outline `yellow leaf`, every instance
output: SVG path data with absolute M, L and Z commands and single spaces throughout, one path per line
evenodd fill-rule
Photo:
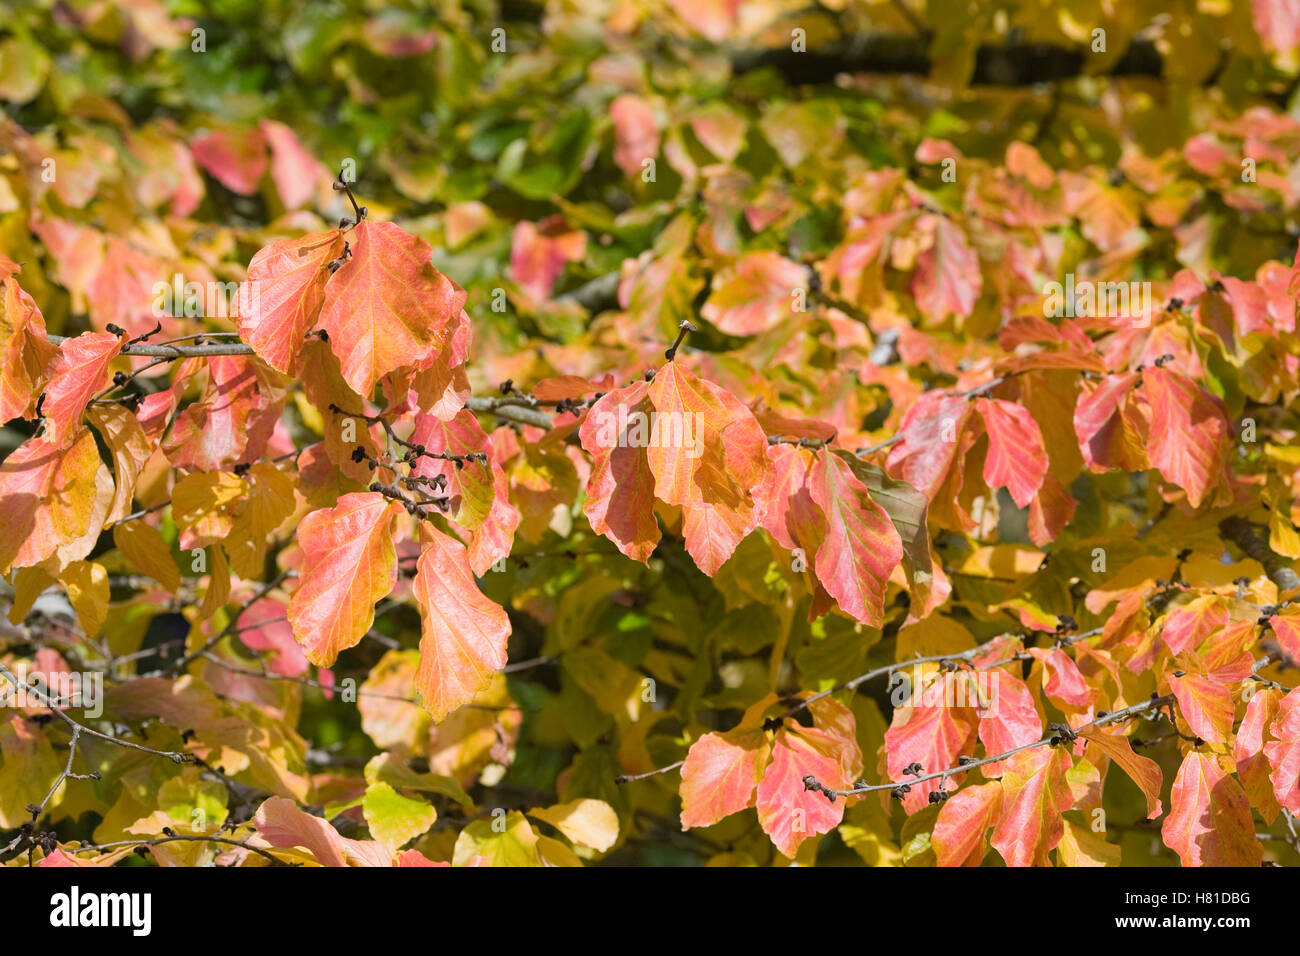
M 603 801 L 592 799 L 581 799 L 544 809 L 538 808 L 529 811 L 529 815 L 552 825 L 573 843 L 603 852 L 611 848 L 618 839 L 619 823 L 617 815 L 611 806 Z
M 93 637 L 99 633 L 107 614 L 110 592 L 106 570 L 98 563 L 83 561 L 74 561 L 60 573 L 59 580 L 64 586 L 86 637 Z
M 136 520 L 115 526 L 113 530 L 114 543 L 124 560 L 137 571 L 153 578 L 171 593 L 176 593 L 180 585 L 180 573 L 171 555 L 171 549 L 159 531 L 142 520 Z

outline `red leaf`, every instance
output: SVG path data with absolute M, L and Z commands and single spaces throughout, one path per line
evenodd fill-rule
M 255 194 L 268 166 L 267 145 L 260 132 L 255 129 L 244 130 L 224 128 L 210 131 L 193 139 L 190 144 L 195 161 L 225 187 L 238 194 L 250 196 Z
M 978 734 L 987 755 L 1003 753 L 1025 744 L 1042 739 L 1043 725 L 1033 695 L 1024 682 L 998 667 L 976 676 L 988 682 L 987 691 L 980 694 L 982 708 L 979 714 Z M 1001 776 L 1008 761 L 999 761 L 982 768 L 984 775 L 991 778 Z
M 645 159 L 655 159 L 659 152 L 659 134 L 654 110 L 646 100 L 633 94 L 621 94 L 610 103 L 610 117 L 615 133 L 614 160 L 628 178 L 640 177 Z
M 779 322 L 796 314 L 794 295 L 796 290 L 806 291 L 809 275 L 807 268 L 773 252 L 764 250 L 746 254 L 722 271 L 714 278 L 711 293 L 701 311 L 703 317 L 727 334 L 741 336 L 755 335 L 771 328 Z
M 1118 466 L 1127 461 L 1123 448 L 1125 438 L 1121 410 L 1130 390 L 1139 377 L 1137 373 L 1107 375 L 1092 391 L 1081 391 L 1073 418 L 1074 427 L 1084 461 L 1092 471 L 1099 472 Z
M 1165 480 L 1185 490 L 1191 507 L 1198 507 L 1219 487 L 1226 487 L 1231 429 L 1222 401 L 1210 395 L 1197 383 L 1181 374 L 1163 368 L 1148 368 L 1143 373 L 1142 390 L 1151 406 L 1152 417 L 1147 452 L 1150 463 Z
M 809 475 L 809 494 L 825 515 L 825 535 L 813 560 L 817 577 L 843 610 L 856 620 L 873 627 L 881 626 L 884 614 L 884 600 L 889 578 L 902 559 L 902 542 L 887 513 L 871 498 L 867 488 L 854 474 L 847 464 L 824 447 L 818 454 Z
M 579 431 L 582 446 L 594 459 L 583 508 L 593 531 L 612 540 L 627 557 L 646 563 L 660 540 L 660 532 L 653 510 L 655 478 L 647 462 L 644 448 L 627 444 L 625 437 L 629 422 L 639 415 L 648 417 L 653 409 L 648 397 L 649 383 L 640 382 L 607 393 L 589 410 Z
M 81 418 L 90 399 L 105 388 L 109 379 L 109 367 L 121 350 L 124 339 L 112 333 L 87 333 L 77 337 L 64 340 L 50 370 L 50 378 L 44 389 L 45 399 L 42 405 L 42 414 L 46 421 L 44 436 L 53 442 L 63 441 L 80 427 Z
M 1264 745 L 1264 752 L 1268 759 L 1271 770 L 1270 775 L 1278 803 L 1294 814 L 1300 814 L 1300 689 L 1290 691 L 1280 703 L 1270 731 L 1275 740 Z
M 990 488 L 1005 487 L 1020 508 L 1027 508 L 1043 483 L 1049 464 L 1040 429 L 1028 410 L 1011 402 L 981 397 L 975 402 L 984 421 L 989 440 L 989 447 L 984 466 L 984 479 Z
M 323 866 L 345 867 L 349 866 L 382 867 L 392 866 L 392 853 L 377 841 L 362 841 L 345 838 L 325 820 L 299 809 L 292 800 L 277 796 L 268 799 L 260 806 L 253 819 L 257 835 L 265 845 L 281 849 L 304 848 Z
M 1043 690 L 1048 697 L 1059 701 L 1071 707 L 1084 708 L 1092 701 L 1092 692 L 1074 661 L 1059 648 L 1029 648 L 1028 652 L 1040 661 L 1044 669 Z
M 933 391 L 922 394 L 905 414 L 899 433 L 903 438 L 890 450 L 887 465 L 890 474 L 905 480 L 932 501 L 948 475 L 957 454 L 958 441 L 971 410 L 969 401 L 965 398 Z
M 934 243 L 918 259 L 913 289 L 918 307 L 927 318 L 940 319 L 952 315 L 963 317 L 970 315 L 983 284 L 977 253 L 969 245 L 962 229 L 945 216 L 923 215 L 917 219 L 917 230 L 934 229 Z
M 804 783 L 804 776 L 813 775 L 822 785 L 836 789 L 850 789 L 861 770 L 861 762 L 855 746 L 824 730 L 797 726 L 778 730 L 772 749 L 772 758 L 758 786 L 756 803 L 760 824 L 780 852 L 793 860 L 804 839 L 830 831 L 842 821 L 845 806 L 842 799 L 832 802 L 821 792 L 808 790 Z
M 1254 823 L 1246 797 L 1237 781 L 1222 769 L 1214 755 L 1191 751 L 1184 757 L 1171 791 L 1171 809 L 1162 826 L 1162 835 L 1166 845 L 1177 852 L 1184 866 L 1239 866 L 1258 867 L 1262 861 L 1262 849 L 1255 834 Z
M 923 691 L 913 688 L 913 698 L 904 706 L 894 710 L 891 726 L 885 733 L 888 773 L 892 781 L 906 782 L 905 768 L 919 763 L 923 774 L 938 772 L 956 765 L 957 758 L 973 750 L 976 737 L 976 715 L 971 707 L 946 706 L 956 699 L 956 675 L 950 673 L 938 676 L 935 684 Z M 929 794 L 938 790 L 941 784 L 938 778 L 912 784 L 902 801 L 906 813 L 913 814 L 928 805 Z M 949 784 L 959 785 L 964 774 L 951 775 Z

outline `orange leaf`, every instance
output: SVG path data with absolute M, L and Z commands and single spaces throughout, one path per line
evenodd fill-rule
M 988 848 L 986 833 L 1000 814 L 1002 802 L 1002 787 L 998 780 L 985 784 L 963 788 L 942 803 L 934 826 L 931 839 L 939 866 L 979 866 Z
M 107 385 L 109 366 L 122 350 L 123 338 L 106 332 L 85 334 L 64 340 L 53 363 L 49 380 L 45 387 L 45 400 L 42 405 L 42 414 L 46 421 L 45 437 L 52 441 L 63 441 L 77 429 L 88 402 Z
M 763 730 L 738 728 L 724 733 L 709 733 L 700 737 L 691 747 L 681 769 L 682 829 L 709 826 L 729 815 L 754 805 L 755 793 L 770 753 Z
M 1006 773 L 1002 776 L 1003 810 L 991 840 L 1008 866 L 1044 866 L 1049 864 L 1048 853 L 1058 845 L 1063 833 L 1062 815 L 1074 801 L 1065 776 L 1074 764 L 1067 748 L 1046 746 L 1023 751 L 1008 759 Z
M 1229 688 L 1208 678 L 1193 674 L 1169 677 L 1170 689 L 1176 698 L 1183 716 L 1192 732 L 1203 740 L 1212 743 L 1226 743 L 1231 740 L 1235 710 Z
M 61 562 L 83 559 L 95 544 L 109 508 L 114 486 L 108 470 L 100 460 L 93 433 L 85 427 L 68 442 L 57 442 L 35 437 L 22 444 L 0 464 L 0 499 L 4 504 L 4 520 L 0 522 L 0 573 L 7 574 L 12 568 L 36 565 L 58 552 Z
M 804 839 L 830 831 L 842 821 L 845 805 L 842 798 L 832 802 L 821 792 L 808 790 L 804 783 L 804 776 L 812 775 L 825 786 L 837 789 L 850 789 L 862 767 L 856 746 L 848 747 L 843 739 L 823 730 L 796 725 L 793 729 L 783 728 L 777 732 L 772 748 L 772 758 L 758 787 L 756 803 L 760 824 L 780 852 L 793 859 Z
M 626 442 L 629 425 L 653 410 L 648 397 L 649 383 L 639 382 L 607 393 L 589 410 L 579 431 L 582 446 L 594 459 L 583 508 L 593 531 L 612 540 L 627 557 L 646 563 L 661 537 L 653 509 L 655 478 L 646 459 L 645 449 Z
M 1275 739 L 1263 746 L 1271 768 L 1270 776 L 1278 803 L 1294 814 L 1300 814 L 1300 690 L 1291 690 L 1279 704 L 1277 713 L 1270 730 Z
M 305 516 L 298 528 L 298 542 L 304 554 L 299 586 L 290 599 L 288 614 L 296 638 L 308 659 L 318 666 L 330 666 L 341 651 L 356 645 L 373 624 L 375 603 L 393 590 L 397 575 L 397 562 L 392 533 L 392 521 L 401 509 L 378 493 L 344 494 L 334 508 L 320 510 Z
M 1163 779 L 1159 765 L 1154 760 L 1135 754 L 1127 737 L 1121 734 L 1109 733 L 1098 727 L 1089 726 L 1080 730 L 1079 735 L 1089 741 L 1108 758 L 1121 767 L 1139 788 L 1147 799 L 1148 819 L 1157 818 L 1163 810 L 1160 795 Z
M 360 222 L 348 235 L 352 254 L 327 281 L 318 324 L 328 332 L 330 345 L 340 361 L 343 377 L 357 394 L 367 398 L 380 378 L 402 367 L 427 368 L 450 339 L 466 300 L 466 292 L 431 266 L 431 246 L 392 223 Z
M 338 229 L 323 233 L 312 233 L 296 239 L 276 240 L 253 255 L 241 294 L 237 324 L 241 336 L 267 364 L 284 373 L 293 372 L 306 335 L 314 325 L 323 303 L 326 284 L 330 277 L 329 264 L 343 253 L 344 237 Z
M 492 680 L 493 675 L 506 665 L 510 622 L 504 609 L 481 593 L 475 581 L 464 547 L 452 538 L 425 525 L 420 529 L 424 550 L 417 563 L 417 572 L 412 589 L 421 610 L 422 628 L 419 665 L 415 677 L 416 689 L 436 722 L 469 701 Z

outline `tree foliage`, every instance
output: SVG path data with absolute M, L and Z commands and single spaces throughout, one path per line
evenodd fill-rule
M 45 0 L 0 4 L 0 559 L 8 621 L 0 637 L 0 859 L 10 866 L 755 864 L 1203 866 L 1300 863 L 1300 633 L 1297 267 L 1300 23 L 1289 0 L 1190 5 L 849 0 L 606 0 L 593 4 Z

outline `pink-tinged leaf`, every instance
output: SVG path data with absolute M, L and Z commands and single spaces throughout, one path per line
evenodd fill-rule
M 656 116 L 651 106 L 644 98 L 631 94 L 621 94 L 610 103 L 610 118 L 614 128 L 615 138 L 614 161 L 628 178 L 641 176 L 644 161 L 658 157 L 660 143 Z
M 1188 603 L 1169 612 L 1165 619 L 1161 633 L 1162 640 L 1175 655 L 1197 648 L 1211 634 L 1221 630 L 1228 625 L 1229 611 L 1222 598 L 1212 594 L 1199 596 Z
M 1159 795 L 1162 787 L 1163 777 L 1159 766 L 1154 760 L 1135 754 L 1127 737 L 1120 734 L 1107 732 L 1101 728 L 1089 727 L 1080 731 L 1079 735 L 1089 741 L 1094 747 L 1120 767 L 1142 791 L 1146 799 L 1149 819 L 1154 819 L 1162 813 L 1162 803 Z
M 504 609 L 481 593 L 472 573 L 464 547 L 454 539 L 426 526 L 421 529 L 423 548 L 412 589 L 421 610 L 422 628 L 419 665 L 415 678 L 416 688 L 436 723 L 470 700 L 506 665 L 510 622 Z
M 971 403 L 965 398 L 932 391 L 920 396 L 906 412 L 899 431 L 903 438 L 890 450 L 886 466 L 890 474 L 905 480 L 932 501 L 948 475 L 957 453 L 959 438 L 971 412 Z
M 45 387 L 45 400 L 42 405 L 42 414 L 46 421 L 44 436 L 53 442 L 64 441 L 79 428 L 82 415 L 89 401 L 108 384 L 110 364 L 121 352 L 123 338 L 110 333 L 86 333 L 80 336 L 64 340 L 52 365 L 49 380 Z
M 428 244 L 392 223 L 363 221 L 347 234 L 352 254 L 328 279 L 318 324 L 328 332 L 330 346 L 339 358 L 343 378 L 362 398 L 370 396 L 375 383 L 389 373 L 405 367 L 420 369 L 430 366 L 457 328 L 467 293 L 431 265 L 432 249 Z
M 1256 835 L 1249 804 L 1239 783 L 1221 767 L 1216 756 L 1191 750 L 1184 757 L 1171 791 L 1171 808 L 1162 825 L 1164 843 L 1178 854 L 1184 866 L 1234 866 L 1259 867 L 1262 861 L 1262 849 Z
M 593 531 L 612 540 L 627 557 L 646 563 L 658 543 L 661 535 L 653 510 L 655 478 L 646 459 L 645 448 L 628 443 L 629 424 L 648 418 L 653 409 L 648 397 L 649 383 L 641 382 L 605 393 L 589 410 L 579 431 L 582 447 L 594 458 L 583 508 Z
M 1297 63 L 1297 52 L 1300 48 L 1300 7 L 1292 0 L 1251 0 L 1254 27 L 1264 48 L 1278 55 L 1284 68 L 1295 70 Z
M 960 789 L 942 804 L 930 839 L 940 867 L 980 866 L 988 848 L 986 835 L 1000 815 L 1002 803 L 1002 785 L 997 781 Z
M 448 498 L 448 518 L 469 537 L 469 560 L 474 573 L 482 574 L 499 559 L 509 554 L 521 514 L 509 502 L 509 482 L 499 462 L 493 457 L 491 443 L 472 411 L 462 410 L 446 422 L 432 415 L 419 414 L 409 441 L 425 448 L 431 454 L 450 454 L 455 456 L 488 455 L 487 463 L 476 460 L 461 463 L 430 457 L 420 457 L 411 471 L 416 476 L 445 482 L 442 492 L 427 489 L 427 495 L 441 495 Z
M 244 130 L 224 128 L 210 131 L 193 139 L 190 146 L 195 161 L 227 189 L 242 195 L 250 196 L 255 194 L 268 166 L 267 144 L 260 131 L 253 129 Z
M 93 547 L 110 506 L 114 486 L 110 473 L 100 460 L 93 433 L 85 427 L 67 442 L 53 442 L 40 437 L 27 440 L 0 463 L 0 501 L 4 502 L 0 533 L 0 573 L 7 574 L 13 568 L 35 565 L 57 553 L 65 562 L 84 558 Z
M 1185 490 L 1191 507 L 1198 507 L 1227 482 L 1231 427 L 1222 401 L 1208 393 L 1193 380 L 1177 372 L 1162 368 L 1144 369 L 1142 390 L 1151 406 L 1151 424 L 1147 452 L 1151 466 L 1159 471 L 1163 479 Z
M 392 865 L 392 852 L 376 841 L 362 841 L 345 838 L 325 820 L 303 811 L 290 799 L 277 796 L 268 799 L 260 806 L 253 819 L 256 834 L 266 846 L 279 849 L 305 848 L 321 866 L 348 867 L 387 867 Z
M 294 677 L 305 675 L 309 668 L 309 663 L 294 638 L 292 626 L 287 617 L 287 607 L 280 601 L 269 598 L 262 598 L 249 605 L 240 615 L 238 621 L 238 635 L 241 642 L 250 649 L 270 652 L 267 668 L 273 673 Z
M 731 814 L 754 806 L 756 790 L 767 762 L 769 751 L 764 731 L 760 729 L 738 729 L 723 733 L 709 733 L 700 737 L 691 747 L 681 769 L 682 829 L 710 826 Z
M 909 779 L 904 770 L 913 764 L 920 764 L 922 774 L 938 772 L 956 765 L 958 757 L 973 752 L 976 736 L 976 714 L 972 707 L 945 706 L 956 699 L 956 674 L 944 674 L 935 679 L 940 683 L 921 691 L 914 688 L 912 701 L 894 710 L 891 725 L 885 735 L 888 772 L 891 780 L 902 783 Z M 911 815 L 928 805 L 929 795 L 940 788 L 940 779 L 932 779 L 913 784 L 902 800 L 905 811 Z M 957 773 L 948 778 L 949 785 L 958 786 L 964 774 Z
M 1074 661 L 1063 651 L 1058 648 L 1029 648 L 1028 652 L 1040 661 L 1043 667 L 1043 692 L 1050 698 L 1071 707 L 1086 708 L 1092 699 L 1092 691 Z
M 208 361 L 209 381 L 202 400 L 189 405 L 176 416 L 170 433 L 161 448 L 174 467 L 195 471 L 217 471 L 256 461 L 262 457 L 282 411 L 286 395 L 284 379 L 252 355 L 212 356 Z
M 1045 866 L 1050 864 L 1049 854 L 1060 842 L 1063 832 L 1062 814 L 1072 806 L 1073 800 L 1066 776 L 1074 764 L 1066 747 L 1040 747 L 1024 751 L 1008 759 L 1006 771 L 1001 779 L 1003 810 L 990 841 L 1009 866 Z
M 330 275 L 328 264 L 342 256 L 345 240 L 339 229 L 324 233 L 313 233 L 297 239 L 276 240 L 253 255 L 241 294 L 237 324 L 241 336 L 267 364 L 284 373 L 293 372 L 306 335 L 314 325 L 324 300 L 325 287 Z
M 1043 724 L 1032 693 L 1023 681 L 998 667 L 983 673 L 982 679 L 988 681 L 987 691 L 981 689 L 978 734 L 988 756 L 1004 753 L 1024 744 L 1042 739 Z M 990 778 L 1000 776 L 1006 766 L 1006 761 L 998 761 L 981 769 L 985 776 Z
M 800 727 L 778 730 L 772 746 L 772 758 L 758 786 L 756 803 L 760 824 L 778 850 L 792 860 L 804 840 L 829 831 L 841 822 L 845 807 L 843 800 L 832 802 L 821 792 L 807 789 L 803 778 L 808 775 L 815 777 L 822 785 L 836 789 L 851 789 L 860 770 L 860 755 L 856 770 L 853 764 L 853 754 L 840 738 L 821 729 Z
M 1043 484 L 1029 506 L 1028 528 L 1031 541 L 1038 547 L 1044 547 L 1058 538 L 1070 521 L 1077 507 L 1077 503 L 1068 490 L 1050 470 L 1045 476 Z
M 884 601 L 889 578 L 902 559 L 902 542 L 887 513 L 871 498 L 867 488 L 853 473 L 848 464 L 827 450 L 821 449 L 809 475 L 810 496 L 825 515 L 826 531 L 813 563 L 818 578 L 843 611 L 858 621 L 873 627 L 881 626 L 884 614 Z
M 1292 690 L 1279 702 L 1277 712 L 1269 731 L 1275 739 L 1263 747 L 1271 769 L 1270 774 L 1277 802 L 1293 814 L 1300 814 L 1300 690 Z
M 741 336 L 756 335 L 797 314 L 795 293 L 806 293 L 810 273 L 805 267 L 771 251 L 763 250 L 744 255 L 714 278 L 710 295 L 701 312 L 703 317 L 727 334 Z
M 1074 428 L 1085 463 L 1095 472 L 1105 471 L 1126 461 L 1124 450 L 1125 434 L 1121 414 L 1121 409 L 1132 387 L 1139 379 L 1139 374 L 1131 372 L 1106 376 L 1091 392 L 1081 391 L 1073 418 Z
M 1300 667 L 1300 617 L 1284 614 L 1270 616 L 1269 623 L 1275 639 L 1287 661 L 1293 666 Z
M 715 43 L 720 43 L 733 34 L 742 6 L 742 0 L 670 0 L 670 6 L 686 25 L 705 38 Z
M 336 507 L 313 512 L 304 518 L 298 528 L 298 541 L 304 555 L 298 588 L 291 597 L 288 612 L 293 631 L 308 660 L 320 667 L 332 665 L 340 652 L 359 643 L 373 623 L 375 603 L 392 591 L 397 579 L 397 561 L 392 532 L 393 520 L 401 509 L 378 493 L 344 494 Z
M 1273 740 L 1271 729 L 1283 696 L 1283 692 L 1270 686 L 1257 691 L 1250 701 L 1233 743 L 1233 755 L 1237 773 L 1251 806 L 1258 811 L 1267 824 L 1271 824 L 1277 817 L 1279 809 L 1266 748 Z M 1291 788 L 1295 788 L 1300 766 L 1293 765 L 1290 772 Z M 1280 764 L 1285 764 L 1288 750 L 1293 751 L 1300 748 L 1290 748 L 1282 751 Z
M 1197 674 L 1187 674 L 1182 677 L 1171 675 L 1169 679 L 1170 688 L 1177 700 L 1179 708 L 1191 731 L 1204 740 L 1211 743 L 1227 743 L 1231 741 L 1235 710 L 1229 687 Z
M 270 148 L 271 154 L 271 176 L 285 208 L 291 210 L 304 206 L 317 194 L 318 189 L 328 183 L 332 177 L 322 163 L 305 150 L 297 136 L 290 127 L 278 122 L 264 118 L 259 121 L 259 128 Z
M 786 550 L 802 549 L 806 555 L 815 554 L 825 534 L 825 519 L 820 508 L 811 496 L 809 478 L 815 458 L 814 453 L 790 444 L 771 445 L 767 452 L 770 464 L 763 481 L 754 491 L 755 510 L 758 523 Z
M 1027 507 L 1040 489 L 1047 474 L 1049 462 L 1039 426 L 1027 409 L 1012 402 L 980 397 L 976 404 L 985 424 L 989 445 L 984 467 L 984 479 L 990 488 L 1005 487 L 1019 508 Z
M 562 219 L 554 217 L 537 224 L 523 220 L 516 224 L 512 239 L 510 276 L 534 299 L 545 301 L 550 298 L 555 283 L 562 274 L 567 263 L 582 259 L 586 251 L 586 233 L 569 229 Z
M 919 256 L 913 287 L 917 305 L 923 315 L 934 320 L 952 316 L 970 316 L 982 285 L 978 256 L 968 242 L 962 229 L 945 216 L 924 215 L 917 220 L 917 230 L 934 229 L 934 244 Z

